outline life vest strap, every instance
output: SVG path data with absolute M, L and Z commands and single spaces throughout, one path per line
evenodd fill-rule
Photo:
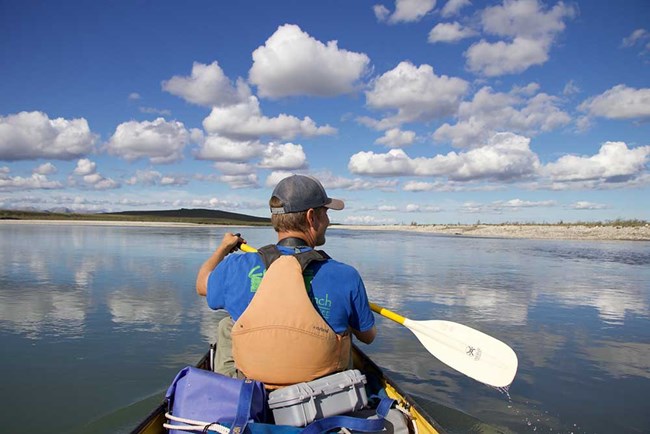
M 331 257 L 321 250 L 312 250 L 314 249 L 308 251 L 299 253 L 292 254 L 299 263 L 303 272 L 310 263 L 316 261 L 325 261 Z M 258 253 L 261 257 L 266 269 L 268 270 L 271 264 L 276 260 L 283 255 L 276 245 L 272 244 L 258 249 Z

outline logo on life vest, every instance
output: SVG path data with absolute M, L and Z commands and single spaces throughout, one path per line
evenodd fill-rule
M 312 329 L 313 329 L 321 333 L 328 334 L 330 330 L 326 328 L 314 325 L 313 324 Z

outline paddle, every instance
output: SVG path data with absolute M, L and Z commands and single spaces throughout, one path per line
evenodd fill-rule
M 461 373 L 478 381 L 494 387 L 502 388 L 511 384 L 517 371 L 518 363 L 517 357 L 513 350 L 506 344 L 484 333 L 461 324 L 449 321 L 439 320 L 417 321 L 406 318 L 374 303 L 370 303 L 371 310 L 404 326 L 413 332 L 427 350 L 442 362 Z M 246 244 L 242 244 L 238 247 L 245 252 L 256 252 L 256 249 Z
M 417 321 L 406 318 L 374 303 L 370 303 L 371 310 L 402 325 L 411 330 L 429 352 L 441 361 L 459 372 L 487 385 L 500 388 L 506 387 L 511 384 L 517 371 L 518 361 L 515 352 L 506 344 L 484 333 L 461 324 L 449 321 L 439 320 Z

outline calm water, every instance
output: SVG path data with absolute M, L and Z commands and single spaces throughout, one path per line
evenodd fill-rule
M 328 233 L 327 253 L 360 269 L 372 300 L 414 319 L 444 319 L 463 323 L 504 340 L 516 350 L 521 366 L 508 396 L 452 371 L 430 356 L 409 331 L 379 316 L 379 338 L 365 349 L 452 432 L 512 432 L 619 433 L 650 432 L 650 263 L 650 242 L 593 242 L 477 239 L 383 232 L 354 232 L 332 229 Z M 197 362 L 215 335 L 218 314 L 209 310 L 193 290 L 196 270 L 218 243 L 225 229 L 208 227 L 180 228 L 0 224 L 0 372 L 0 412 L 3 432 L 126 432 L 158 402 L 162 393 L 180 367 Z M 238 228 L 254 247 L 275 241 L 274 232 L 269 228 Z

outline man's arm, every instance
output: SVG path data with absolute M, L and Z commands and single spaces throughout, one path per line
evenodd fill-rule
M 226 256 L 233 251 L 237 250 L 238 245 L 246 241 L 236 235 L 231 233 L 226 233 L 223 237 L 221 244 L 203 264 L 198 271 L 196 281 L 196 292 L 202 296 L 206 296 L 207 292 L 207 284 L 209 275 Z
M 357 339 L 366 344 L 369 344 L 373 342 L 375 338 L 377 333 L 376 326 L 372 326 L 372 328 L 368 330 L 363 332 L 356 330 L 352 329 L 352 333 L 356 336 Z

